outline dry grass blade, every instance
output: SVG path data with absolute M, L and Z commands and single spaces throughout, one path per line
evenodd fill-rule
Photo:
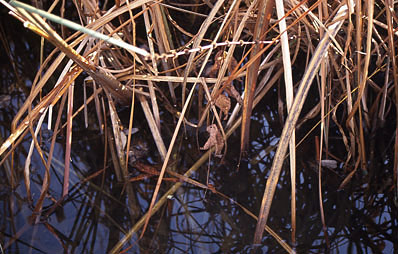
M 320 214 L 322 223 L 322 227 L 326 244 L 326 248 L 328 249 L 330 248 L 330 244 L 327 229 L 324 212 L 323 202 L 322 187 L 322 156 L 323 152 L 324 136 L 327 141 L 327 133 L 325 129 L 325 123 L 324 119 L 325 111 L 325 102 L 326 98 L 325 94 L 326 86 L 326 78 L 327 78 L 325 58 L 321 60 L 320 72 L 321 78 L 320 95 L 321 101 L 320 100 L 321 108 L 321 114 L 320 137 L 320 142 L 316 138 L 316 148 L 318 152 L 317 158 L 318 164 L 318 191 L 320 210 Z M 321 7 L 320 9 L 320 15 L 322 15 Z M 324 34 L 322 29 L 320 35 Z
M 303 77 L 292 107 L 284 126 L 277 150 L 274 159 L 269 177 L 266 185 L 259 215 L 259 219 L 256 228 L 254 239 L 254 243 L 257 244 L 261 243 L 263 233 L 268 217 L 276 187 L 282 167 L 287 148 L 294 128 L 296 124 L 307 94 L 311 84 L 321 63 L 321 59 L 324 58 L 330 45 L 330 39 L 329 35 L 335 36 L 343 23 L 345 18 L 352 13 L 352 10 L 346 5 L 341 6 L 331 24 L 328 28 L 330 33 L 326 33 L 318 45 Z M 350 4 L 353 6 L 354 2 Z
M 41 17 L 34 13 L 31 15 L 22 9 L 17 9 L 22 13 L 24 13 L 26 18 L 30 20 L 33 24 L 37 24 L 35 32 L 39 32 L 41 36 L 43 36 L 56 46 L 70 58 L 86 71 L 89 75 L 101 85 L 105 87 L 121 102 L 127 104 L 131 95 L 130 89 L 118 82 L 114 77 L 93 65 L 90 61 L 80 55 L 57 34 Z
M 165 21 L 165 14 L 164 7 L 159 5 L 155 5 L 151 10 L 152 18 L 156 36 L 160 53 L 164 53 L 169 52 L 174 48 L 172 40 L 172 36 L 168 25 Z M 174 90 L 174 86 L 172 82 L 168 82 L 169 90 L 171 96 L 174 103 L 176 103 L 176 96 Z M 170 70 L 173 64 L 170 59 L 166 59 L 166 61 L 161 61 L 162 67 L 166 70 Z M 150 34 L 147 32 L 148 42 L 153 39 L 149 38 Z M 151 31 L 149 29 L 149 24 L 147 27 L 147 31 Z M 170 73 L 166 73 L 166 76 L 170 75 Z M 153 50 L 152 48 L 152 52 L 154 52 Z M 149 44 L 150 45 L 153 43 Z
M 53 135 L 52 137 L 49 155 L 48 155 L 47 159 L 46 170 L 44 180 L 43 182 L 41 191 L 40 196 L 35 206 L 33 215 L 31 218 L 33 223 L 34 222 L 39 218 L 40 211 L 42 210 L 43 203 L 49 187 L 50 172 L 49 171 L 50 165 L 51 165 L 54 152 L 55 143 L 57 135 L 61 120 L 62 113 L 67 97 L 65 93 L 60 104 L 60 110 L 57 117 Z M 37 217 L 37 218 L 34 216 L 39 216 Z
M 198 48 L 200 45 L 205 34 L 212 22 L 214 17 L 224 2 L 224 0 L 218 0 L 216 4 L 209 15 L 206 19 L 201 26 L 199 31 L 197 34 L 193 44 L 193 48 Z M 184 79 L 182 85 L 182 102 L 183 106 L 185 104 L 186 86 L 187 79 L 192 68 L 194 61 L 193 63 L 196 54 L 195 53 L 191 53 L 187 62 L 187 65 L 185 69 L 184 75 Z M 203 61 L 202 70 L 203 68 L 207 61 Z M 219 31 L 220 32 L 221 28 Z M 199 74 L 198 77 L 200 76 Z
M 33 140 L 32 139 L 28 154 L 26 158 L 24 170 L 24 178 L 25 186 L 27 194 L 28 201 L 31 202 L 32 200 L 31 190 L 30 175 L 30 165 L 34 149 L 35 145 L 35 141 Z M 37 138 L 37 134 L 38 136 L 40 129 L 41 131 L 41 125 L 43 122 L 45 114 L 43 114 L 40 118 L 38 122 L 37 127 L 33 135 Z M 32 121 L 29 122 L 32 123 Z
M 180 182 L 175 184 L 160 198 L 158 202 L 151 207 L 145 215 L 140 218 L 140 219 L 118 243 L 114 246 L 110 252 L 112 254 L 119 253 L 122 248 L 130 239 L 133 235 L 137 233 L 139 229 L 147 224 L 147 220 L 157 211 L 158 211 L 167 200 L 169 196 L 174 194 L 175 191 L 184 183 Z M 202 164 L 206 162 L 211 151 L 210 150 L 204 154 L 183 176 L 188 177 L 199 168 Z
M 338 190 L 340 190 L 344 189 L 346 185 L 350 182 L 352 178 L 355 174 L 357 171 L 359 164 L 360 160 L 357 160 L 357 163 L 355 164 L 355 168 L 347 175 L 340 185 L 339 184 Z
M 217 77 L 214 88 L 211 95 L 212 98 L 216 98 L 217 94 L 219 94 L 220 90 L 220 86 L 223 84 L 228 84 L 232 82 L 232 79 L 228 78 L 224 78 L 224 76 L 232 60 L 236 45 L 232 45 L 229 49 L 224 60 Z M 233 41 L 237 41 L 241 35 L 242 32 L 248 19 L 250 14 L 257 5 L 258 0 L 254 0 L 251 4 L 246 12 L 242 18 L 241 22 L 236 30 L 235 35 L 234 33 Z M 198 126 L 202 126 L 203 123 L 205 119 L 206 114 L 202 114 L 202 116 L 200 120 L 199 121 Z M 236 75 L 236 77 L 234 78 L 240 77 L 244 77 L 247 73 L 243 74 L 242 72 L 242 75 Z M 230 126 L 232 122 L 231 117 L 229 122 L 228 120 L 227 126 Z M 209 83 L 212 80 L 206 79 L 205 82 Z M 206 111 L 208 108 L 207 106 Z M 233 72 L 236 70 L 232 71 Z
M 395 49 L 396 41 L 394 42 L 393 34 L 394 35 L 392 10 L 394 10 L 394 2 L 386 0 L 388 1 L 385 1 L 386 5 L 387 22 L 388 28 L 388 34 L 389 54 L 392 61 L 393 73 L 393 79 L 395 90 L 395 96 L 396 102 L 398 99 L 398 75 L 397 58 Z M 394 164 L 394 174 L 396 194 L 398 197 L 398 125 L 396 129 L 394 148 L 395 149 Z M 398 110 L 396 110 L 397 118 L 398 120 Z M 398 109 L 398 105 L 396 104 L 397 109 Z
M 175 193 L 178 188 L 181 187 L 182 183 L 177 183 L 170 189 L 165 193 L 153 207 L 152 210 L 148 211 L 129 231 L 113 248 L 110 253 L 118 253 L 121 249 L 130 239 L 133 235 L 137 233 L 140 228 L 144 226 L 146 220 L 162 207 L 162 205 L 166 202 L 168 197 L 174 193 Z M 253 105 L 256 106 L 263 97 L 271 88 L 277 81 L 281 77 L 283 69 L 278 71 L 268 83 L 266 87 L 262 90 L 254 100 Z M 209 159 L 209 155 L 217 148 L 213 147 L 200 157 L 196 162 L 184 175 L 184 177 L 189 177 L 195 171 L 204 163 Z M 265 229 L 283 246 L 289 253 L 293 253 L 292 248 L 281 238 L 268 227 L 266 225 Z M 241 117 L 234 122 L 231 127 L 226 134 L 226 139 L 240 126 L 241 122 Z
M 117 114 L 117 110 L 116 109 L 115 104 L 112 98 L 106 90 L 105 90 L 108 100 L 109 111 L 112 124 L 112 129 L 113 131 L 116 148 L 117 156 L 122 173 L 123 179 L 126 179 L 128 173 L 126 169 L 127 169 L 125 164 L 126 162 L 124 158 L 125 158 L 125 154 L 121 135 L 122 125 L 120 120 Z
M 147 220 L 155 213 L 165 204 L 169 197 L 173 195 L 183 184 L 183 182 L 178 182 L 171 187 L 156 203 L 148 212 L 143 215 L 140 219 L 116 245 L 112 249 L 109 253 L 113 254 L 116 253 L 120 253 L 124 245 L 145 225 Z M 191 181 L 189 177 L 203 164 L 206 163 L 210 155 L 216 149 L 214 147 L 204 153 L 191 167 L 191 168 L 182 175 L 178 176 L 180 178 L 189 183 Z M 284 249 L 290 253 L 294 253 L 291 247 L 280 237 L 270 228 L 266 226 L 266 230 L 277 240 Z M 240 126 L 241 122 L 241 117 L 231 127 L 226 134 L 226 137 L 228 137 Z M 263 91 L 263 93 L 257 97 L 254 101 L 254 107 L 259 102 L 262 97 L 267 92 Z M 271 84 L 273 84 L 276 82 L 277 78 L 275 78 Z M 279 77 L 282 72 L 277 75 Z
M 22 137 L 21 136 L 29 125 L 30 121 L 35 121 L 40 115 L 44 113 L 44 109 L 51 105 L 54 105 L 56 103 L 72 82 L 83 70 L 74 68 L 67 76 L 67 81 L 53 89 L 48 95 L 44 97 L 34 109 L 32 109 L 30 116 L 25 118 L 21 123 L 1 146 L 0 149 L 0 156 L 18 139 Z
M 60 23 L 73 29 L 77 30 L 79 29 L 92 36 L 105 41 L 116 45 L 124 48 L 133 52 L 141 55 L 145 57 L 149 57 L 151 55 L 146 51 L 126 43 L 125 42 L 99 33 L 93 30 L 84 27 L 70 21 L 64 19 L 60 21 L 59 17 L 28 5 L 17 1 L 13 0 L 9 3 L 18 9 L 21 13 L 21 8 L 30 11 L 28 12 L 36 13 L 49 19 L 56 22 Z M 141 1 L 141 5 L 147 1 Z
M 151 111 L 148 103 L 145 97 L 141 95 L 137 95 L 139 99 L 149 126 L 151 130 L 154 139 L 159 152 L 162 158 L 162 160 L 165 160 L 166 156 L 166 148 L 161 135 L 160 130 L 158 127 Z
M 153 113 L 156 125 L 159 130 L 161 129 L 160 118 L 159 109 L 157 101 L 157 96 L 156 98 L 155 90 L 153 82 L 149 81 L 148 80 L 148 85 L 149 89 L 150 97 L 152 105 Z
M 65 197 L 68 195 L 69 187 L 70 164 L 71 149 L 72 139 L 72 116 L 73 112 L 74 92 L 74 80 L 71 85 L 68 89 L 68 94 L 67 115 L 67 123 L 66 140 L 65 159 L 64 180 L 63 188 L 63 192 L 62 196 Z
M 262 45 L 253 45 L 254 49 L 251 53 L 250 58 L 257 58 L 248 68 L 248 73 L 246 77 L 245 86 L 245 94 L 243 104 L 242 120 L 241 137 L 241 155 L 246 149 L 249 141 L 250 121 L 251 114 L 254 97 L 254 93 L 256 89 L 257 78 L 258 76 L 258 71 L 261 59 L 257 55 L 261 53 Z M 265 36 L 264 31 L 267 31 L 268 25 L 273 9 L 275 2 L 271 0 L 266 0 L 260 2 L 258 7 L 259 13 L 257 17 L 253 38 L 255 40 L 261 40 Z
M 196 82 L 191 89 L 186 101 L 183 95 L 182 101 L 185 101 L 182 111 L 176 126 L 165 158 L 162 167 L 156 186 L 154 192 L 149 208 L 149 214 L 151 214 L 151 210 L 155 203 L 166 168 L 169 161 L 170 157 L 172 151 L 181 125 L 183 121 L 188 107 L 191 99 L 194 93 L 196 86 Z M 201 27 L 199 34 L 195 43 L 199 45 L 202 37 L 203 37 L 212 20 L 216 14 L 218 9 L 222 6 L 223 0 L 219 0 L 216 4 L 215 8 L 211 11 L 208 17 Z M 195 54 L 191 54 L 188 63 L 187 68 L 184 79 L 188 76 L 189 68 L 193 61 L 194 55 Z M 143 231 L 141 237 L 145 231 L 145 230 L 151 216 L 147 216 Z M 199 72 L 199 77 L 202 72 L 204 68 L 204 63 Z M 210 55 L 212 50 L 209 51 L 206 57 L 208 59 Z M 219 34 L 220 30 L 215 39 L 216 41 Z M 183 91 L 185 91 L 185 87 L 183 84 Z M 185 95 L 185 92 L 182 94 Z
M 9 248 L 14 248 L 27 234 L 32 235 L 30 245 L 36 248 L 37 224 L 44 221 L 47 233 L 60 241 L 60 247 L 69 252 L 89 246 L 97 252 L 97 242 L 104 229 L 112 236 L 118 233 L 123 239 L 108 238 L 107 253 L 125 253 L 140 249 L 183 249 L 178 234 L 195 240 L 184 243 L 188 250 L 209 249 L 206 245 L 220 247 L 222 252 L 262 248 L 264 243 L 274 242 L 276 251 L 296 252 L 289 245 L 302 247 L 303 237 L 295 222 L 301 222 L 300 214 L 308 214 L 306 203 L 296 207 L 296 200 L 307 202 L 317 210 L 307 218 L 313 223 L 303 223 L 314 242 L 303 252 L 319 252 L 321 246 L 334 251 L 341 231 L 330 233 L 330 228 L 335 226 L 335 213 L 348 211 L 329 206 L 341 192 L 334 193 L 337 188 L 355 192 L 355 201 L 363 190 L 365 201 L 378 205 L 370 195 L 388 194 L 388 205 L 397 206 L 398 168 L 398 128 L 389 124 L 398 118 L 398 73 L 394 24 L 398 19 L 392 1 L 368 1 L 248 0 L 159 1 L 145 0 L 35 2 L 37 9 L 14 0 L 9 3 L 0 0 L 10 11 L 11 15 L 35 33 L 14 41 L 9 35 L 16 36 L 7 26 L 0 26 L 0 41 L 11 64 L 2 83 L 9 105 L 0 93 L 0 111 L 4 112 L 0 140 L 0 165 L 5 165 L 4 180 L 14 190 L 9 199 L 12 216 L 20 207 L 27 206 L 33 212 L 23 229 L 10 217 Z M 45 220 L 56 215 L 55 210 L 64 206 L 71 217 L 69 202 L 82 205 L 73 207 L 80 214 L 92 211 L 94 216 L 76 216 L 72 237 L 88 233 L 80 245 L 72 246 L 65 242 L 62 223 L 49 225 Z M 257 220 L 255 232 L 241 223 L 240 214 Z M 231 233 L 224 237 L 213 234 L 213 225 L 226 225 Z M 268 221 L 292 230 L 280 236 L 267 226 Z M 208 195 L 226 200 L 214 209 L 209 204 Z M 39 59 L 40 53 L 40 60 L 32 71 L 26 63 L 30 56 Z M 20 206 L 12 205 L 21 189 L 26 192 Z M 291 207 L 274 216 L 272 210 L 290 203 Z M 36 34 L 53 44 L 39 47 Z M 249 195 L 245 207 L 237 202 L 243 193 Z M 77 27 L 63 16 L 80 24 L 76 33 L 65 26 Z M 304 136 L 296 145 L 294 133 L 299 130 Z M 238 243 L 234 240 L 243 233 L 249 236 Z M 178 221 L 178 233 L 169 221 Z M 22 47 L 26 56 L 15 58 Z M 118 220 L 113 220 L 122 210 L 125 214 Z M 264 191 L 262 199 L 258 198 L 258 188 Z M 300 184 L 296 176 L 296 166 L 300 171 Z M 312 152 L 314 134 L 316 151 Z M 236 245 L 231 250 L 229 238 Z M 256 215 L 249 210 L 259 208 Z M 2 135 L 9 135 L 4 144 Z M 56 116 L 50 116 L 54 106 Z M 48 15 L 54 11 L 59 17 Z M 252 110 L 260 102 L 261 108 Z M 99 223 L 103 218 L 110 223 Z M 75 177 L 84 178 L 80 183 Z
M 358 71 L 359 88 L 359 92 L 358 97 L 352 109 L 352 110 L 348 116 L 346 121 L 348 126 L 348 123 L 352 118 L 358 109 L 360 110 L 359 114 L 361 119 L 361 110 L 359 107 L 365 90 L 367 80 L 371 54 L 372 38 L 373 23 L 374 3 L 373 1 L 369 0 L 367 6 L 368 4 L 368 11 L 367 15 L 368 19 L 366 47 L 366 53 L 364 66 L 362 72 Z M 362 164 L 361 165 L 364 170 L 366 169 L 365 147 L 363 133 L 362 122 L 361 120 L 359 129 L 360 131 L 360 136 L 359 141 L 361 160 Z M 360 59 L 360 54 L 358 54 L 358 59 Z
M 288 39 L 286 22 L 283 1 L 276 1 L 276 6 L 278 18 L 280 20 L 279 25 L 281 37 L 282 51 L 283 62 L 284 72 L 285 88 L 286 92 L 286 104 L 288 113 L 289 113 L 293 100 L 293 86 L 292 67 L 290 57 L 290 53 Z M 291 184 L 291 236 L 292 242 L 295 246 L 296 238 L 296 187 L 296 162 L 295 139 L 295 132 L 293 129 L 292 135 L 289 146 Z

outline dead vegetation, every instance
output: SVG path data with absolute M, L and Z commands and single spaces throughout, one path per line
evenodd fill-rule
M 137 222 L 113 248 L 110 253 L 117 253 L 140 230 L 144 233 L 152 216 L 184 182 L 222 195 L 211 185 L 197 182 L 188 177 L 209 160 L 224 162 L 231 150 L 239 150 L 240 158 L 234 170 L 238 170 L 240 161 L 249 149 L 252 110 L 271 89 L 280 89 L 280 117 L 284 125 L 266 184 L 260 211 L 245 211 L 257 220 L 253 243 L 260 244 L 265 229 L 290 253 L 296 242 L 296 149 L 302 141 L 296 139 L 295 130 L 311 119 L 319 120 L 317 154 L 319 178 L 319 203 L 322 214 L 322 165 L 339 163 L 344 170 L 344 178 L 339 186 L 342 190 L 359 171 L 368 172 L 372 154 L 372 141 L 365 139 L 387 124 L 398 125 L 386 122 L 387 118 L 397 119 L 398 80 L 397 59 L 397 16 L 392 1 L 284 1 L 239 0 L 223 1 L 151 1 L 147 0 L 103 2 L 88 0 L 71 3 L 38 1 L 35 9 L 15 1 L 1 3 L 10 9 L 10 18 L 17 18 L 28 28 L 55 46 L 55 50 L 44 59 L 26 100 L 13 120 L 10 133 L 0 147 L 1 163 L 12 164 L 13 152 L 28 134 L 32 138 L 25 164 L 24 180 L 28 200 L 34 208 L 31 217 L 32 224 L 39 222 L 48 191 L 55 143 L 60 132 L 65 133 L 65 151 L 62 196 L 53 206 L 59 205 L 68 194 L 74 118 L 78 115 L 84 115 L 86 128 L 90 118 L 86 115 L 89 107 L 95 108 L 97 126 L 105 138 L 104 150 L 109 150 L 104 159 L 104 168 L 111 168 L 119 181 L 123 183 L 130 204 L 136 203 L 131 182 L 144 178 L 130 179 L 128 167 L 137 160 L 134 149 L 134 127 L 137 121 L 136 108 L 141 107 L 152 138 L 146 141 L 155 144 L 161 166 L 159 172 L 140 166 L 150 176 L 156 176 L 157 180 L 147 212 L 138 218 L 130 207 L 130 216 Z M 287 161 L 287 155 L 290 159 L 291 193 L 291 238 L 289 244 L 266 226 L 283 163 Z M 192 145 L 197 151 L 207 150 L 184 174 L 178 174 L 175 169 L 182 157 L 176 144 L 181 142 L 181 135 L 189 128 L 196 130 L 199 135 L 208 139 Z M 34 150 L 39 154 L 45 169 L 39 197 L 31 197 L 30 160 Z M 345 148 L 345 157 L 336 157 L 328 148 L 331 125 L 336 128 Z M 53 130 L 49 152 L 42 151 L 38 134 L 44 127 Z M 318 92 L 316 105 L 302 112 L 309 90 L 315 86 Z M 390 189 L 397 193 L 398 156 L 395 156 Z M 239 148 L 228 146 L 228 137 L 239 128 L 241 143 Z M 159 191 L 167 174 L 177 181 L 160 197 Z M 78 106 L 74 101 L 76 86 L 84 86 L 84 103 Z M 36 9 L 42 9 L 49 14 L 55 11 L 59 16 L 71 19 L 82 26 L 75 26 L 55 17 L 47 16 Z M 123 126 L 119 113 L 122 107 L 129 107 L 130 113 L 127 126 Z M 7 172 L 9 184 L 16 187 L 15 171 L 10 167 Z M 166 134 L 162 125 L 166 121 L 174 124 L 172 133 Z M 326 222 L 322 215 L 325 242 L 329 245 Z M 396 134 L 393 138 L 395 154 L 398 148 L 398 140 Z M 55 77 L 56 83 L 48 82 Z

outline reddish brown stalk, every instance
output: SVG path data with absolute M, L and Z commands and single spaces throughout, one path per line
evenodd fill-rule
M 63 248 L 65 253 L 68 252 L 68 247 L 64 241 L 63 242 L 60 236 L 59 237 L 60 232 L 50 224 L 47 222 L 45 222 L 44 225 L 47 229 L 54 237 Z
M 175 130 L 171 141 L 166 155 L 164 159 L 163 165 L 154 191 L 148 211 L 149 216 L 145 220 L 145 222 L 140 238 L 142 238 L 144 234 L 150 219 L 150 215 L 152 214 L 152 210 L 154 207 L 160 187 L 165 171 L 167 165 L 178 133 L 178 131 L 181 125 L 183 118 L 188 107 L 188 103 L 185 103 L 181 113 L 181 115 L 175 128 Z M 210 25 L 212 19 L 208 19 L 214 17 L 216 13 L 223 3 L 223 0 L 218 0 L 215 6 L 210 13 L 208 17 L 201 27 L 199 39 L 194 42 L 200 44 L 200 39 L 203 38 L 205 32 Z M 188 70 L 190 69 L 190 65 L 192 65 L 192 61 L 195 54 L 191 54 L 189 59 L 188 67 L 187 65 L 187 70 L 184 75 L 185 80 L 188 75 Z M 189 101 L 194 91 L 195 85 L 191 90 L 186 100 Z M 182 86 L 186 85 L 186 79 Z
M 259 66 L 261 58 L 256 56 L 260 53 L 263 46 L 262 44 L 258 45 L 254 45 L 250 57 L 251 58 L 258 57 L 248 68 L 245 85 L 245 94 L 243 104 L 242 120 L 241 133 L 241 148 L 240 156 L 244 153 L 247 147 L 249 139 L 250 125 L 250 119 L 252 112 L 253 101 L 256 88 Z M 256 22 L 253 39 L 256 40 L 261 40 L 264 36 L 263 31 L 267 31 L 269 23 L 275 3 L 273 0 L 264 0 L 259 3 L 258 11 L 260 11 Z
M 47 159 L 45 176 L 44 177 L 43 185 L 39 199 L 36 204 L 34 211 L 32 214 L 32 221 L 36 221 L 36 217 L 42 209 L 42 206 L 49 186 L 50 185 L 45 183 L 49 182 L 49 170 L 52 160 L 54 149 L 55 143 L 57 136 L 58 131 L 61 121 L 62 112 L 65 104 L 66 99 L 66 95 L 64 95 L 61 101 L 55 126 L 54 131 L 52 138 L 51 143 L 49 154 Z
M 321 101 L 320 99 L 321 105 L 321 125 L 319 149 L 319 157 L 317 157 L 318 165 L 318 192 L 320 209 L 320 213 L 322 224 L 322 228 L 324 235 L 327 249 L 330 249 L 330 245 L 329 240 L 325 218 L 323 203 L 322 186 L 322 168 L 321 164 L 323 151 L 323 147 L 325 132 L 325 123 L 324 119 L 325 113 L 325 102 L 326 76 L 327 76 L 326 72 L 325 59 L 322 60 L 320 71 L 322 75 L 321 76 L 321 88 L 320 95 Z M 323 32 L 322 29 L 320 34 L 322 39 Z M 320 8 L 320 13 L 322 13 L 321 10 Z
M 342 25 L 345 18 L 351 14 L 351 9 L 348 9 L 347 5 L 342 5 L 338 10 L 333 20 L 328 28 L 329 30 L 327 34 L 326 32 L 318 45 L 306 70 L 296 94 L 292 107 L 284 126 L 277 150 L 275 154 L 270 174 L 268 178 L 262 201 L 261 208 L 260 207 L 259 217 L 254 238 L 254 244 L 260 244 L 262 239 L 263 232 L 267 222 L 274 195 L 286 152 L 293 130 L 297 122 L 300 113 L 312 82 L 319 69 L 320 63 L 325 56 L 331 43 L 331 37 L 335 36 Z
M 395 91 L 395 97 L 397 103 L 398 100 L 398 74 L 396 58 L 395 46 L 394 41 L 394 37 L 391 10 L 392 10 L 394 5 L 392 1 L 393 0 L 385 0 L 386 12 L 388 28 L 388 38 L 390 58 L 392 60 L 393 74 L 394 83 Z M 394 158 L 394 180 L 396 184 L 395 189 L 396 187 L 396 193 L 398 193 L 398 137 L 398 124 L 396 125 L 394 151 L 395 149 Z M 398 121 L 398 104 L 396 103 L 395 104 L 397 108 L 396 113 L 397 114 L 396 121 Z
M 70 166 L 71 154 L 72 132 L 72 121 L 73 107 L 74 81 L 70 87 L 69 85 L 68 97 L 67 118 L 67 122 L 66 141 L 65 162 L 64 176 L 63 191 L 62 197 L 63 196 L 64 197 L 69 194 L 68 193 L 69 184 Z
M 42 109 L 48 107 L 51 103 L 52 105 L 57 102 L 64 92 L 62 91 L 69 86 L 71 81 L 66 80 L 65 83 L 54 88 L 48 95 L 44 97 L 34 109 L 32 109 L 30 117 L 26 117 L 21 123 L 1 146 L 0 149 L 0 155 L 2 155 L 9 147 L 12 144 L 18 139 L 23 137 L 22 133 L 26 134 L 25 131 L 28 127 L 29 121 L 36 121 L 38 117 L 42 114 Z M 74 80 L 82 71 L 79 67 L 79 71 L 75 69 L 70 72 L 71 77 L 68 75 L 69 80 Z

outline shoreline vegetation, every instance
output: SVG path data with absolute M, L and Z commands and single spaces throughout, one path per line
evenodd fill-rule
M 398 128 L 397 14 L 392 1 L 264 1 L 260 0 L 174 1 L 35 1 L 30 5 L 17 1 L 0 1 L 9 11 L 9 19 L 19 20 L 23 26 L 40 37 L 40 48 L 31 48 L 41 56 L 39 69 L 31 85 L 25 88 L 26 98 L 20 103 L 9 127 L 3 129 L 0 149 L 1 163 L 7 183 L 13 191 L 23 182 L 24 194 L 31 209 L 29 224 L 37 225 L 68 203 L 77 185 L 94 181 L 99 190 L 105 189 L 105 178 L 111 174 L 126 197 L 125 205 L 131 225 L 121 230 L 123 234 L 109 243 L 107 253 L 129 252 L 145 239 L 144 235 L 157 232 L 154 223 L 160 220 L 158 213 L 172 212 L 172 200 L 184 186 L 190 186 L 229 201 L 252 220 L 250 241 L 253 249 L 261 249 L 268 236 L 286 252 L 295 253 L 302 244 L 297 201 L 301 186 L 303 165 L 315 172 L 317 185 L 314 189 L 318 196 L 313 200 L 319 213 L 319 241 L 327 253 L 336 248 L 328 219 L 331 215 L 324 207 L 329 199 L 324 182 L 330 173 L 338 177 L 335 191 L 358 190 L 368 193 L 370 187 L 388 183 L 382 188 L 394 207 L 398 207 Z M 249 208 L 227 195 L 210 179 L 211 171 L 228 164 L 231 174 L 242 174 L 262 161 L 269 161 L 260 173 L 255 196 L 247 196 L 248 200 L 257 200 Z M 102 162 L 97 162 L 95 173 L 82 173 L 76 181 L 76 143 L 82 142 L 76 136 L 79 128 L 97 132 Z M 285 225 L 290 232 L 282 235 L 272 227 L 273 206 L 282 181 L 288 190 Z M 261 129 L 275 121 L 280 127 L 273 139 L 255 158 L 251 156 Z M 17 243 L 20 233 L 14 231 L 1 246 L 6 250 Z M 254 112 L 268 116 L 262 128 L 256 129 L 258 119 Z M 149 178 L 153 187 L 138 191 L 134 184 L 145 183 Z M 16 105 L 14 97 L 7 96 L 0 108 Z M 303 158 L 301 149 L 307 143 L 314 143 Z M 34 168 L 41 168 L 40 181 L 36 180 Z M 63 238 L 45 224 L 57 240 Z M 384 142 L 375 137 L 390 136 L 391 140 Z M 70 251 L 63 240 L 59 240 L 65 251 Z M 7 53 L 12 60 L 14 53 L 11 46 Z M 191 177 L 205 174 L 205 181 Z M 24 156 L 23 162 L 18 162 L 22 148 Z M 386 169 L 381 175 L 377 170 L 381 165 Z M 54 192 L 54 175 L 59 188 Z M 380 142 L 389 143 L 382 151 Z M 57 163 L 62 170 L 53 173 Z M 383 248 L 375 243 L 373 250 Z M 145 205 L 139 203 L 144 195 Z

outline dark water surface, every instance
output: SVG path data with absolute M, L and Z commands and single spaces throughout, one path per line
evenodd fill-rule
M 65 130 L 59 136 L 55 149 L 49 193 L 45 201 L 39 224 L 29 224 L 33 209 L 27 199 L 23 176 L 25 161 L 32 137 L 28 134 L 14 154 L 13 166 L 8 159 L 0 168 L 0 244 L 4 253 L 108 253 L 147 211 L 157 178 L 153 177 L 132 182 L 127 186 L 117 181 L 110 159 L 109 148 L 104 168 L 105 144 L 96 122 L 92 120 L 88 128 L 84 128 L 84 116 L 79 116 L 74 120 L 71 162 L 70 193 L 61 207 L 54 210 L 54 203 L 61 198 L 64 166 Z M 193 174 L 192 178 L 205 185 L 207 181 L 223 196 L 190 184 L 185 183 L 174 193 L 151 219 L 143 238 L 136 242 L 140 235 L 135 235 L 123 248 L 132 247 L 126 253 L 282 253 L 286 252 L 270 234 L 265 233 L 260 247 L 252 245 L 256 222 L 239 204 L 255 215 L 259 211 L 267 177 L 282 128 L 277 106 L 277 90 L 270 92 L 257 107 L 253 116 L 250 148 L 238 171 L 240 138 L 239 130 L 228 140 L 228 152 L 223 162 L 213 156 Z M 396 120 L 392 118 L 376 131 L 367 130 L 368 163 L 366 169 L 359 169 L 343 190 L 337 190 L 354 165 L 345 168 L 340 161 L 335 169 L 322 168 L 322 186 L 323 204 L 328 236 L 323 235 L 319 201 L 318 173 L 315 161 L 315 136 L 320 134 L 317 128 L 297 149 L 297 234 L 295 250 L 300 253 L 398 253 L 398 203 L 393 181 L 394 141 L 394 131 Z M 8 43 L 3 43 L 0 50 L 1 84 L 0 96 L 8 102 L 0 106 L 0 126 L 1 144 L 10 134 L 10 123 L 27 96 L 39 64 L 39 38 L 29 32 L 1 9 L 1 36 Z M 287 159 L 278 184 L 267 225 L 291 246 L 290 193 L 290 174 Z M 181 139 L 177 141 L 178 154 L 174 168 L 177 172 L 182 173 L 189 169 L 203 153 L 196 144 L 196 131 L 187 127 L 186 132 L 180 132 Z M 133 138 L 146 144 L 147 156 L 139 160 L 140 165 L 159 170 L 160 160 L 141 111 L 136 114 L 136 128 L 140 129 Z M 38 201 L 45 170 L 36 151 L 30 167 L 33 203 Z M 330 125 L 329 152 L 339 158 L 346 158 L 346 149 L 336 126 Z M 41 136 L 41 145 L 44 152 L 49 150 L 52 132 L 43 129 Z M 297 141 L 301 139 L 319 119 L 306 122 L 297 132 Z M 162 133 L 168 141 L 173 130 L 173 122 L 164 118 Z M 161 196 L 174 185 L 176 179 L 170 179 L 161 186 Z M 130 109 L 120 109 L 121 120 L 127 123 Z M 202 128 L 199 132 L 199 143 L 203 145 L 207 136 Z M 144 174 L 130 165 L 131 178 Z M 76 83 L 76 99 L 81 102 L 82 88 Z M 10 185 L 10 171 L 15 175 L 15 189 Z M 91 106 L 89 112 L 95 120 L 95 108 Z M 12 50 L 12 60 L 6 55 L 6 49 Z

